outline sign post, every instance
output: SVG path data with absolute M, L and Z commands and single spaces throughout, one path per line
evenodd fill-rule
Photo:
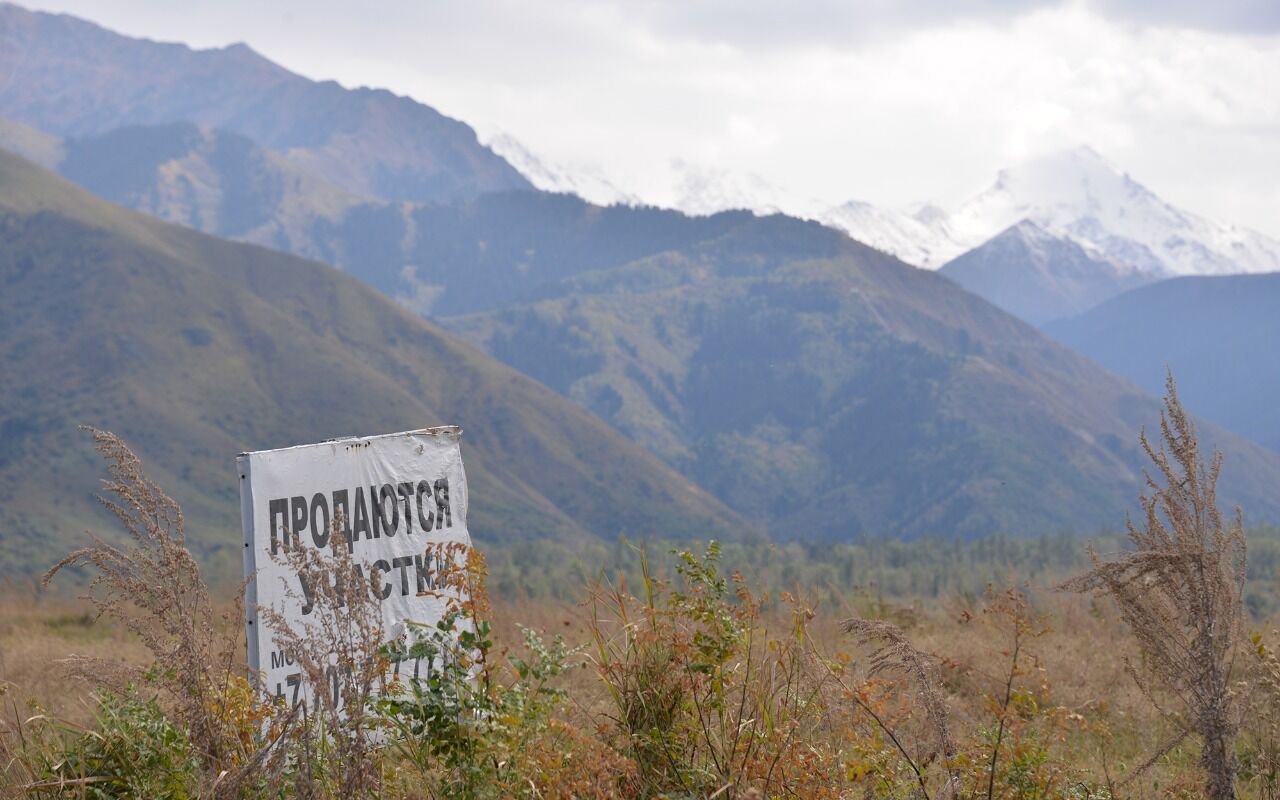
M 302 680 L 299 671 L 274 643 L 274 632 L 260 619 L 259 608 L 270 608 L 302 630 L 315 609 L 308 595 L 311 590 L 283 556 L 289 549 L 345 547 L 379 600 L 384 634 L 389 637 L 402 630 L 407 622 L 435 625 L 445 612 L 446 599 L 431 590 L 446 565 L 434 563 L 443 543 L 471 544 L 466 522 L 468 495 L 457 427 L 438 427 L 378 436 L 335 439 L 315 444 L 241 454 L 237 459 L 244 535 L 244 572 L 248 583 L 245 607 L 249 666 L 268 693 L 287 698 Z M 335 538 L 334 521 L 341 525 Z

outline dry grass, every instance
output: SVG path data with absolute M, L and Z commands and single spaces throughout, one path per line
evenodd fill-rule
M 1030 692 L 1039 710 L 1031 714 L 1023 700 L 1021 713 L 1061 721 L 1053 751 L 1079 778 L 1099 787 L 1116 782 L 1177 730 L 1156 711 L 1126 672 L 1126 662 L 1140 657 L 1115 607 L 1080 597 L 1045 595 L 1036 606 L 1052 629 L 1029 645 L 1015 688 Z M 32 714 L 29 703 L 82 724 L 88 722 L 94 711 L 93 684 L 71 676 L 59 663 L 70 656 L 110 657 L 140 668 L 149 663 L 149 652 L 133 635 L 106 621 L 91 623 L 92 609 L 81 601 L 36 599 L 27 591 L 9 590 L 0 608 L 0 679 L 8 688 L 1 717 L 11 729 L 15 713 Z M 956 738 L 966 745 L 995 718 L 983 697 L 1002 687 L 1009 663 L 1007 628 L 977 605 L 954 599 L 938 606 L 883 610 L 937 666 L 939 685 Z M 514 604 L 495 599 L 491 616 L 498 656 L 517 653 L 521 634 L 517 623 L 562 634 L 571 644 L 590 642 L 588 606 L 547 602 Z M 1139 778 L 1116 790 L 1115 797 L 1198 797 L 1198 751 L 1192 747 L 1180 747 L 1167 754 Z M 1280 708 L 1268 695 L 1259 699 L 1258 728 L 1248 735 L 1259 738 L 1247 765 L 1259 775 L 1238 790 L 1241 797 L 1273 798 L 1277 775 L 1265 773 L 1276 768 L 1280 731 L 1273 730 Z M 610 708 L 607 692 L 593 671 L 582 669 L 567 674 L 562 683 L 570 698 L 561 715 L 568 728 L 579 734 L 595 732 Z M 807 627 L 817 649 L 857 661 L 859 653 L 840 626 L 854 610 L 848 606 L 819 608 Z M 1279 619 L 1256 625 L 1264 634 L 1258 644 L 1273 651 L 1280 650 Z M 762 624 L 784 630 L 789 622 L 782 608 L 772 605 L 764 609 Z M 1272 677 L 1280 692 L 1280 667 Z
M 85 723 L 92 717 L 93 707 L 87 700 L 96 683 L 69 669 L 68 659 L 115 663 L 121 671 L 130 667 L 141 668 L 149 661 L 149 650 L 120 624 L 98 618 L 93 608 L 82 600 L 36 595 L 30 587 L 9 587 L 0 593 L 0 684 L 9 690 L 5 700 L 16 701 L 20 712 L 35 709 L 78 723 Z M 3 714 L 12 720 L 14 708 L 8 707 Z
M 278 643 L 301 665 L 315 703 L 309 716 L 255 693 L 240 672 L 239 597 L 211 600 L 183 540 L 181 514 L 117 438 L 96 434 L 111 468 L 112 509 L 134 540 L 130 550 L 95 541 L 58 565 L 85 564 L 96 570 L 95 590 L 78 602 L 11 589 L 0 609 L 0 794 L 35 797 L 278 798 L 377 797 L 866 798 L 1038 798 L 1068 800 L 1197 796 L 1275 798 L 1280 787 L 1280 650 L 1274 623 L 1247 620 L 1242 607 L 1244 534 L 1217 514 L 1213 493 L 1218 461 L 1203 465 L 1171 384 L 1161 449 L 1147 448 L 1165 483 L 1152 482 L 1142 526 L 1130 525 L 1133 550 L 1064 585 L 1081 591 L 1066 595 L 1012 580 L 978 597 L 896 607 L 863 595 L 810 597 L 754 587 L 720 563 L 720 548 L 676 554 L 669 580 L 655 579 L 642 550 L 639 586 L 608 578 L 581 588 L 581 604 L 488 602 L 484 560 L 474 551 L 453 554 L 453 598 L 444 628 L 384 647 L 372 593 L 338 546 L 332 556 L 309 550 L 289 556 L 320 590 L 321 626 L 278 635 Z M 393 664 L 443 655 L 431 678 L 381 694 Z M 336 653 L 347 681 L 330 703 L 329 659 Z

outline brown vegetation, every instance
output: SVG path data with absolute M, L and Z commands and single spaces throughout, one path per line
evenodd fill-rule
M 0 612 L 0 794 L 30 797 L 467 797 L 962 798 L 1276 797 L 1280 779 L 1280 671 L 1275 634 L 1252 633 L 1243 605 L 1244 533 L 1220 517 L 1213 502 L 1218 460 L 1204 466 L 1171 384 L 1160 450 L 1145 443 L 1164 483 L 1152 482 L 1142 524 L 1130 525 L 1133 549 L 1067 582 L 1071 595 L 1021 583 L 923 606 L 897 606 L 866 595 L 813 598 L 802 592 L 762 592 L 737 572 L 724 572 L 720 546 L 677 554 L 669 578 L 657 578 L 642 548 L 638 583 L 604 578 L 585 588 L 582 604 L 487 602 L 484 560 L 474 551 L 450 554 L 450 608 L 441 626 L 388 645 L 377 626 L 376 601 L 340 547 L 291 555 L 319 588 L 320 623 L 308 630 L 278 630 L 278 642 L 302 668 L 315 701 L 305 711 L 257 694 L 243 675 L 238 600 L 214 605 L 185 546 L 181 514 L 115 436 L 94 433 L 110 468 L 107 505 L 133 537 L 127 550 L 96 540 L 54 568 L 88 564 L 97 574 L 87 604 L 13 596 Z M 424 657 L 439 665 L 430 680 L 397 682 L 395 664 Z M 350 670 L 335 684 L 330 653 Z

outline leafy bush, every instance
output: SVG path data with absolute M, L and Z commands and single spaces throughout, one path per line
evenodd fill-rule
M 806 627 L 812 612 L 794 602 L 786 636 L 772 636 L 763 625 L 762 605 L 738 574 L 726 579 L 719 571 L 720 546 L 713 541 L 700 557 L 686 551 L 677 553 L 680 582 L 675 590 L 652 578 L 643 552 L 643 598 L 635 599 L 622 590 L 598 586 L 594 592 L 592 628 L 595 667 L 612 700 L 611 723 L 618 750 L 636 762 L 639 796 L 722 796 L 728 798 L 767 795 L 839 796 L 842 770 L 838 745 L 841 709 L 825 704 L 835 686 L 828 666 L 811 645 Z
M 133 689 L 121 694 L 105 692 L 99 698 L 94 726 L 83 730 L 55 723 L 63 744 L 48 751 L 51 756 L 44 765 L 42 779 L 33 783 L 29 790 L 33 796 L 70 794 L 90 798 L 144 797 L 159 800 L 183 800 L 200 796 L 200 762 L 186 734 L 162 709 L 154 698 L 144 699 Z

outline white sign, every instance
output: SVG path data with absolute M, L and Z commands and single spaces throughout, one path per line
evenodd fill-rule
M 303 631 L 314 608 L 307 585 L 283 558 L 285 549 L 294 546 L 322 548 L 345 547 L 381 602 L 383 629 L 390 638 L 408 621 L 434 625 L 444 613 L 446 600 L 432 591 L 442 566 L 433 562 L 441 543 L 471 544 L 466 524 L 468 496 L 459 443 L 460 428 L 442 427 L 372 437 L 336 439 L 317 444 L 241 454 L 237 460 L 244 535 L 244 571 L 249 582 L 245 608 L 249 667 L 260 675 L 264 689 L 291 702 L 299 702 L 302 673 L 275 645 L 271 628 L 259 619 L 259 608 L 272 608 Z M 342 519 L 344 537 L 331 542 L 333 520 Z

